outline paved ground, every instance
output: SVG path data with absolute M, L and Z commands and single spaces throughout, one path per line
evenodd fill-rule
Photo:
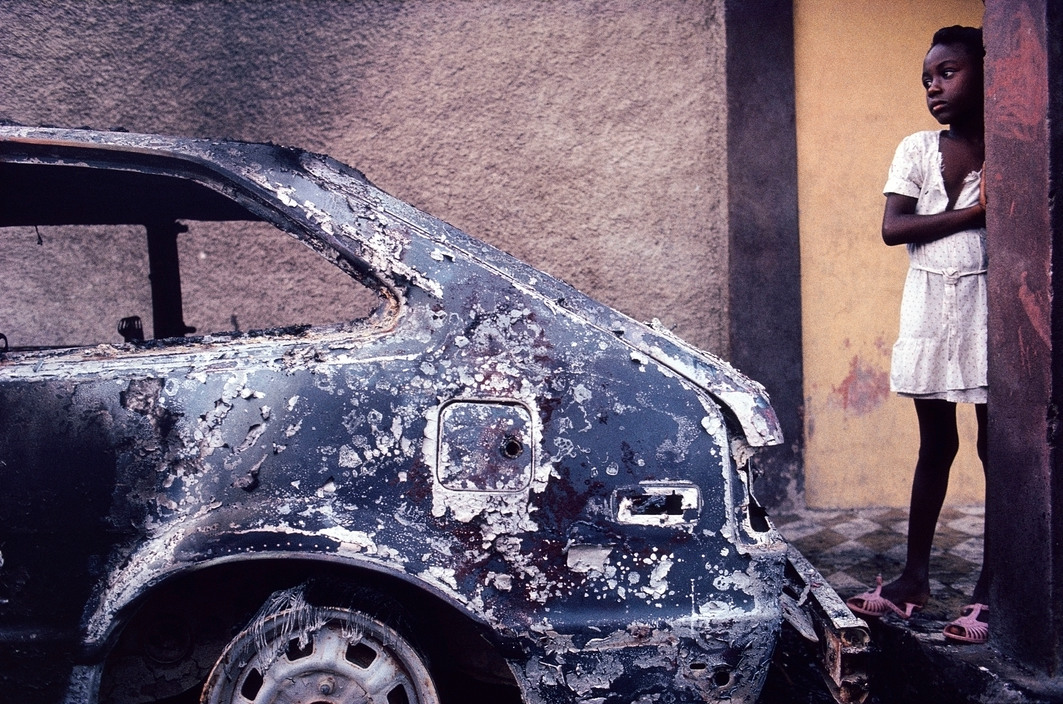
M 979 507 L 945 508 L 940 518 L 931 559 L 931 597 L 926 608 L 907 621 L 893 615 L 869 622 L 872 644 L 868 665 L 870 692 L 866 704 L 1063 704 L 1063 681 L 1025 672 L 1020 665 L 1002 658 L 989 646 L 956 645 L 944 637 L 942 629 L 968 602 L 982 563 L 983 508 Z M 906 547 L 907 509 L 862 509 L 858 510 L 805 510 L 771 516 L 781 533 L 811 561 L 844 599 L 872 588 L 879 573 L 888 582 L 903 568 Z M 784 634 L 760 704 L 829 704 L 831 699 L 811 674 L 811 657 L 801 649 L 801 640 Z
M 878 574 L 887 582 L 900 573 L 905 559 L 907 524 L 907 509 L 861 509 L 857 510 L 805 510 L 771 517 L 781 533 L 813 563 L 841 596 L 847 598 L 873 587 Z M 982 563 L 982 540 L 985 510 L 981 507 L 943 508 L 935 537 L 931 560 L 931 598 L 920 616 L 921 621 L 941 621 L 943 625 L 958 616 L 961 608 L 968 603 Z

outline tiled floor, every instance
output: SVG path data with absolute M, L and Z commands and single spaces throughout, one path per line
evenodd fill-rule
M 781 533 L 805 555 L 844 599 L 873 587 L 878 574 L 887 582 L 899 574 L 906 557 L 907 509 L 860 509 L 856 510 L 805 510 L 772 516 L 772 520 Z M 925 609 L 913 619 L 913 627 L 929 633 L 940 632 L 935 622 L 946 622 L 959 615 L 961 607 L 968 603 L 982 563 L 982 540 L 985 510 L 981 507 L 943 508 L 935 536 L 931 559 L 931 598 Z

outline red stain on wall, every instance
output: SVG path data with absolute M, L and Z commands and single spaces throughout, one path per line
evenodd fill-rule
M 860 415 L 870 413 L 880 406 L 889 395 L 889 372 L 873 366 L 854 356 L 851 361 L 849 373 L 840 383 L 832 389 L 832 399 L 845 410 Z
M 1047 53 L 1029 6 L 1021 5 L 1015 8 L 1013 23 L 1017 25 L 1016 30 L 1001 34 L 1006 38 L 1000 57 L 996 58 L 992 66 L 993 80 L 988 83 L 986 98 L 988 104 L 992 102 L 998 130 L 1007 133 L 1014 139 L 1026 142 L 1044 141 L 1044 117 L 1047 113 L 1049 98 L 1047 85 L 1044 80 L 1031 80 L 1030 74 L 1035 71 L 1047 73 Z
M 1047 300 L 1048 296 L 1042 288 L 1031 287 L 1028 278 L 1028 272 L 1023 271 L 1020 276 L 1021 284 L 1018 295 L 1024 311 L 1031 325 L 1047 348 L 1051 348 L 1050 311 L 1051 302 Z

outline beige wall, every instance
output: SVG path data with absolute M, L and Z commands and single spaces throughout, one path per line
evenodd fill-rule
M 980 26 L 984 6 L 980 0 L 871 0 L 854 4 L 820 0 L 795 0 L 796 83 L 806 412 L 806 500 L 811 507 L 906 506 L 918 443 L 913 403 L 889 393 L 890 351 L 897 332 L 900 296 L 908 258 L 904 247 L 887 247 L 881 242 L 882 186 L 897 142 L 913 131 L 939 128 L 928 112 L 919 80 L 922 60 L 936 28 L 953 24 Z M 962 452 L 953 471 L 947 501 L 954 504 L 980 503 L 984 495 L 984 481 L 974 448 L 973 408 L 960 406 Z
M 723 0 L 485 0 L 476 2 L 295 0 L 115 3 L 102 0 L 6 0 L 0 4 L 0 116 L 23 123 L 126 128 L 131 131 L 267 140 L 326 152 L 358 168 L 383 189 L 555 275 L 638 319 L 658 318 L 687 340 L 727 356 L 727 264 L 725 43 Z

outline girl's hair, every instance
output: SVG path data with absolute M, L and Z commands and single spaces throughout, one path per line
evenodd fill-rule
M 972 59 L 981 66 L 985 53 L 982 30 L 983 29 L 956 25 L 939 29 L 932 37 L 931 47 L 938 45 L 961 45 Z

